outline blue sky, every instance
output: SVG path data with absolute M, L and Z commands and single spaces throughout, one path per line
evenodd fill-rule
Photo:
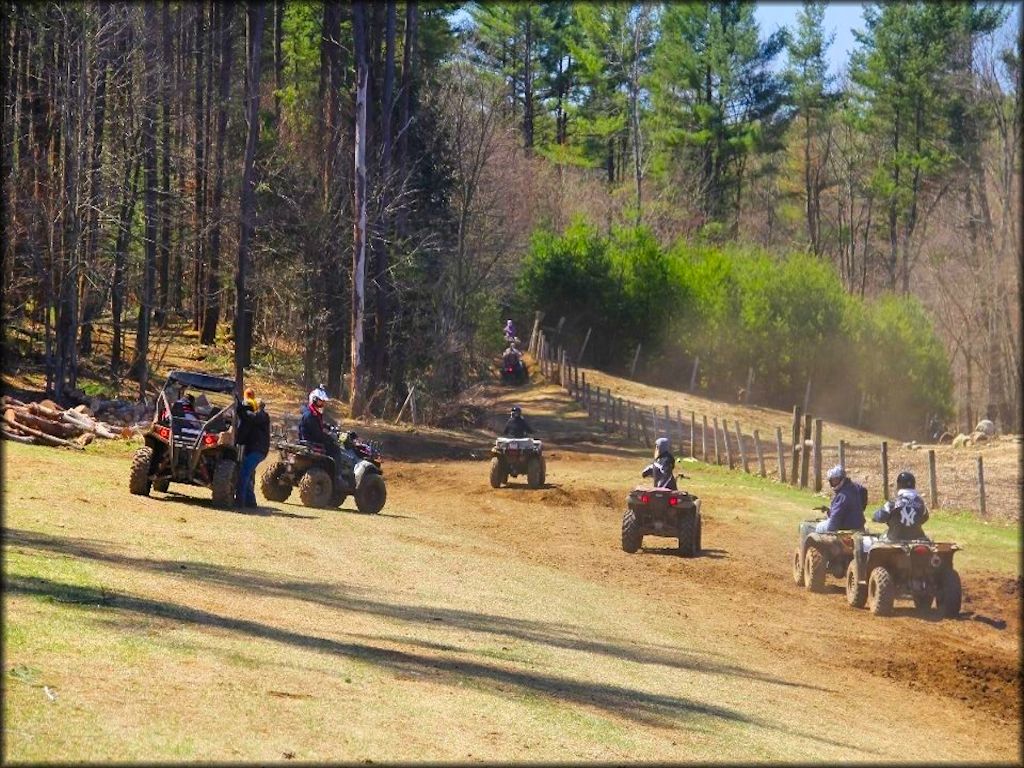
M 834 31 L 835 37 L 828 51 L 831 74 L 838 74 L 848 62 L 850 54 L 857 44 L 852 30 L 864 31 L 863 8 L 865 4 L 860 2 L 836 2 L 827 5 L 823 23 L 826 34 Z M 762 34 L 768 34 L 780 27 L 785 26 L 795 29 L 797 15 L 802 7 L 802 2 L 761 2 L 757 4 L 756 15 Z M 1017 3 L 1011 3 L 1011 12 L 1006 24 L 1013 27 L 1019 24 L 1021 5 Z

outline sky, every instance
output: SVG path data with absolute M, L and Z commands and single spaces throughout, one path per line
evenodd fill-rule
M 830 73 L 837 76 L 848 62 L 850 54 L 856 46 L 853 30 L 864 31 L 863 12 L 864 3 L 856 2 L 834 2 L 827 5 L 823 22 L 824 29 L 827 34 L 834 32 L 836 36 L 827 52 L 830 62 Z M 802 7 L 802 2 L 758 2 L 755 13 L 762 35 L 769 34 L 780 27 L 787 26 L 795 30 L 797 15 Z M 1007 26 L 1015 27 L 1019 22 L 1021 10 L 1021 3 L 1011 3 L 1011 15 L 1006 22 Z

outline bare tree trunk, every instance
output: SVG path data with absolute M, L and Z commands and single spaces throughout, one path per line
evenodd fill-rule
M 193 281 L 192 312 L 194 330 L 200 330 L 202 306 L 201 301 L 204 276 L 206 225 L 206 159 L 205 155 L 207 115 L 208 107 L 204 99 L 204 93 L 209 93 L 209 88 L 204 88 L 204 75 L 210 66 L 208 62 L 204 64 L 207 34 L 204 28 L 204 6 L 201 2 L 196 4 L 194 75 L 195 108 L 194 113 L 194 195 L 193 218 L 194 237 L 193 252 Z M 212 59 L 212 50 L 209 55 Z
M 217 325 L 220 318 L 221 291 L 219 268 L 220 242 L 224 180 L 225 150 L 228 115 L 227 110 L 230 97 L 231 73 L 233 54 L 233 39 L 232 22 L 234 6 L 229 3 L 220 6 L 220 44 L 221 56 L 219 78 L 217 121 L 217 132 L 214 163 L 214 184 L 211 215 L 211 229 L 206 270 L 205 302 L 206 306 L 200 340 L 202 344 L 211 344 L 215 342 Z
M 263 0 L 254 0 L 248 4 L 248 69 L 246 103 L 247 138 L 244 158 L 240 204 L 240 230 L 237 265 L 235 277 L 236 304 L 235 321 L 235 356 L 234 365 L 236 385 L 240 393 L 243 388 L 244 367 L 251 362 L 247 341 L 246 274 L 251 242 L 255 228 L 255 178 L 254 167 L 256 148 L 259 136 L 260 69 L 265 6 Z
M 170 178 L 170 163 L 171 153 L 170 130 L 171 115 L 170 106 L 170 81 L 169 73 L 172 63 L 170 0 L 163 0 L 162 17 L 162 59 L 160 63 L 161 121 L 161 186 L 159 210 L 159 216 L 161 224 L 161 235 L 158 260 L 160 285 L 158 309 L 156 313 L 157 323 L 162 327 L 165 323 L 170 294 L 171 211 Z
M 148 353 L 151 317 L 154 301 L 156 272 L 157 202 L 156 121 L 156 99 L 158 95 L 157 78 L 156 38 L 158 26 L 156 17 L 155 0 L 149 0 L 145 3 L 144 32 L 144 71 L 142 145 L 145 183 L 144 204 L 144 239 L 145 261 L 142 295 L 138 314 L 135 355 L 130 374 L 139 382 L 139 397 L 144 398 L 148 381 Z
M 365 396 L 366 376 L 363 339 L 367 213 L 367 184 L 366 151 L 367 108 L 369 94 L 369 64 L 368 60 L 366 4 L 363 0 L 356 0 L 352 7 L 352 24 L 356 63 L 356 125 L 354 148 L 355 162 L 353 256 L 352 285 L 351 374 L 350 406 L 353 417 L 361 417 L 365 410 Z
M 401 94 L 396 164 L 403 179 L 409 179 L 412 170 L 408 147 L 408 134 L 413 115 L 412 111 L 414 83 L 416 34 L 418 12 L 416 0 L 408 0 L 406 7 L 402 69 L 400 90 Z M 407 208 L 403 204 L 397 212 L 396 225 L 397 236 L 401 239 L 407 236 Z
M 532 24 L 531 4 L 523 4 L 526 22 L 525 30 L 524 71 L 524 110 L 523 125 L 524 147 L 527 151 L 531 150 L 534 144 L 534 110 L 533 99 Z
M 381 107 L 382 157 L 381 168 L 382 201 L 377 244 L 378 248 L 376 270 L 377 297 L 374 338 L 376 342 L 373 367 L 373 380 L 378 387 L 384 380 L 384 372 L 390 349 L 387 337 L 387 329 L 390 317 L 389 301 L 392 287 L 389 270 L 388 242 L 391 232 L 391 211 L 393 203 L 394 184 L 391 177 L 393 148 L 392 133 L 395 68 L 396 0 L 388 0 L 386 7 L 385 55 Z

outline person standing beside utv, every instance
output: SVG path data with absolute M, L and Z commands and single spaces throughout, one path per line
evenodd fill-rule
M 238 406 L 239 425 L 234 444 L 244 446 L 243 458 L 238 477 L 238 483 L 235 502 L 236 507 L 257 507 L 257 502 L 254 489 L 256 468 L 268 456 L 270 445 L 270 424 L 264 401 L 256 398 L 253 390 L 249 389 L 245 391 L 245 398 Z
M 873 514 L 873 521 L 887 524 L 888 528 L 885 537 L 892 541 L 922 539 L 927 538 L 922 526 L 930 517 L 924 500 L 916 491 L 916 478 L 910 471 L 901 471 L 896 480 L 896 498 L 888 501 Z

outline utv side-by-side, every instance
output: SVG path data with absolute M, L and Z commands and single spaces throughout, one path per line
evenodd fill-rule
M 144 434 L 144 446 L 137 450 L 132 461 L 129 483 L 130 492 L 135 495 L 149 495 L 151 488 L 165 493 L 172 482 L 211 488 L 214 503 L 221 508 L 233 507 L 239 467 L 239 452 L 234 443 L 235 417 L 234 380 L 200 372 L 172 371 L 158 397 L 153 420 Z

